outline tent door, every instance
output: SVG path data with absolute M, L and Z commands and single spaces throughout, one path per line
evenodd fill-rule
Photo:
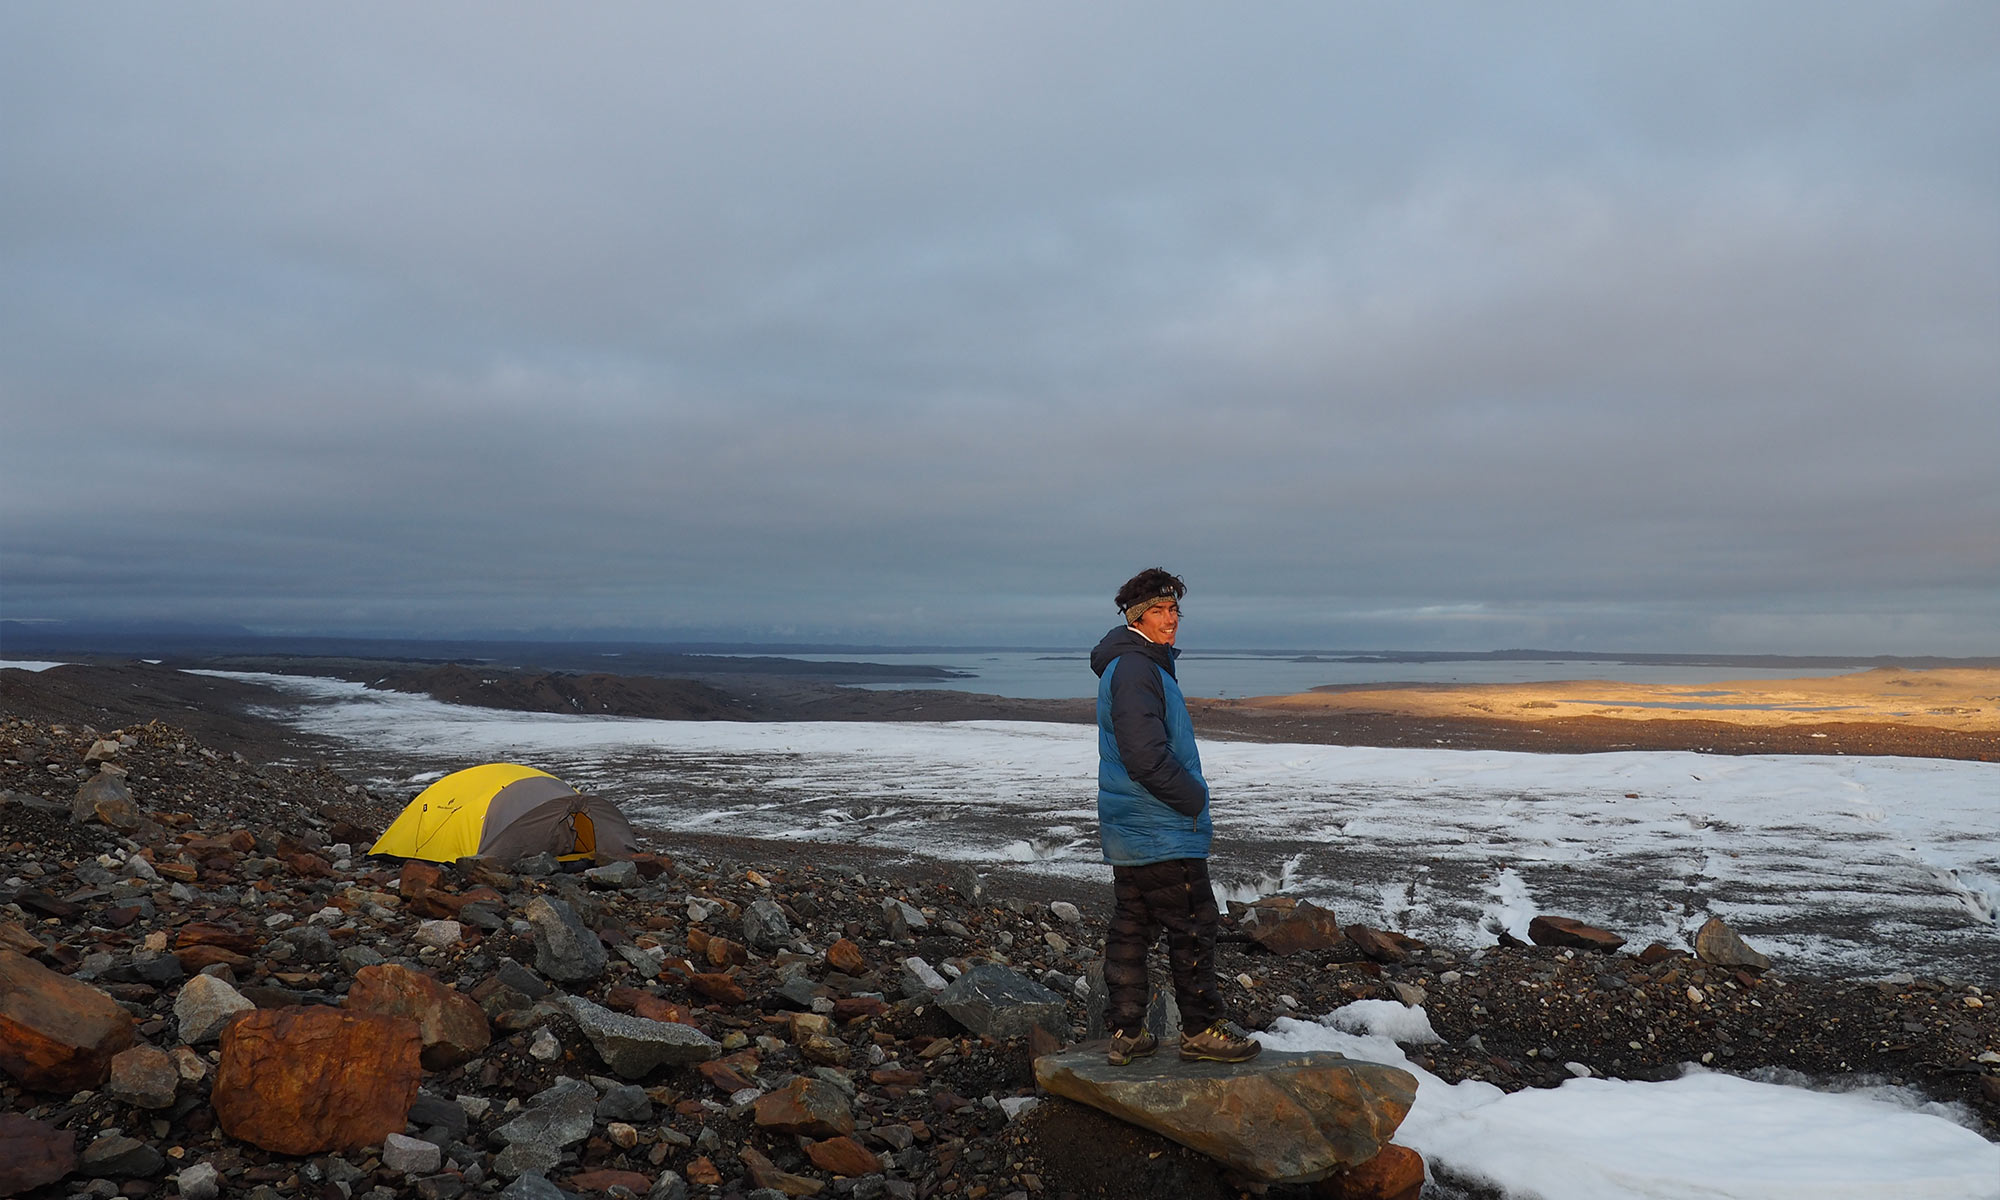
M 566 824 L 570 834 L 570 850 L 558 857 L 565 858 L 595 857 L 596 848 L 594 822 L 587 812 L 571 811 Z

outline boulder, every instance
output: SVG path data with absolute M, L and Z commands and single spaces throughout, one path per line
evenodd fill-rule
M 1340 925 L 1332 912 L 1307 901 L 1293 901 L 1288 898 L 1267 898 L 1249 906 L 1243 924 L 1250 937 L 1266 950 L 1282 955 L 1328 949 L 1346 940 Z
M 1607 931 L 1568 917 L 1540 915 L 1531 920 L 1528 930 L 1531 941 L 1537 945 L 1587 950 L 1608 953 L 1615 951 L 1624 945 L 1626 940 Z
M 1734 931 L 1718 918 L 1710 917 L 1695 934 L 1694 943 L 1695 956 L 1702 961 L 1714 965 L 1760 972 L 1767 970 L 1773 964 L 1769 958 L 1749 947 Z
M 998 1040 L 1024 1035 L 1036 1025 L 1061 1039 L 1070 1035 L 1064 997 L 1008 968 L 993 964 L 980 964 L 966 972 L 938 993 L 937 1004 L 973 1033 Z
M 1414 1101 L 1417 1081 L 1408 1071 L 1348 1058 L 1332 1052 L 1265 1052 L 1248 1064 L 1189 1063 L 1165 1054 L 1110 1068 L 1101 1041 L 1035 1060 L 1036 1081 L 1045 1091 L 1088 1105 L 1172 1139 L 1259 1181 L 1307 1184 L 1374 1158 L 1395 1132 Z
M 199 974 L 190 977 L 176 997 L 174 1007 L 181 1042 L 192 1045 L 216 1039 L 230 1018 L 241 1012 L 253 1010 L 256 1006 L 226 981 L 211 975 Z
M 211 1097 L 219 1125 L 227 1135 L 282 1154 L 307 1155 L 379 1144 L 391 1133 L 403 1132 L 422 1077 L 418 1024 L 408 1018 L 346 1011 L 325 1007 L 295 1007 L 249 1012 L 237 1018 L 224 1029 Z
M 420 972 L 393 963 L 364 967 L 356 972 L 345 1003 L 349 1011 L 405 1017 L 417 1022 L 421 1045 L 421 1062 L 427 1070 L 443 1070 L 465 1063 L 489 1046 L 492 1031 L 485 1013 L 474 999 Z
M 599 938 L 582 921 L 567 902 L 538 895 L 526 907 L 522 915 L 531 924 L 536 952 L 535 968 L 542 974 L 564 982 L 579 983 L 595 980 L 608 964 L 608 954 Z
M 132 1017 L 107 993 L 51 970 L 15 951 L 0 949 L 0 1069 L 30 1089 L 67 1093 L 99 1086 L 108 1078 L 113 1057 L 134 1044 L 137 1030 Z
M 141 816 L 129 788 L 122 777 L 110 771 L 101 770 L 79 786 L 71 807 L 72 820 L 79 823 L 96 822 L 124 831 L 130 831 L 139 827 Z
M 642 1079 L 660 1066 L 689 1064 L 710 1060 L 720 1052 L 720 1045 L 701 1031 L 689 1025 L 618 1013 L 579 997 L 568 997 L 565 1004 L 578 1026 L 610 1069 L 626 1079 Z
M 74 1170 L 77 1162 L 74 1132 L 14 1113 L 0 1113 L 0 1196 L 15 1196 L 63 1179 Z

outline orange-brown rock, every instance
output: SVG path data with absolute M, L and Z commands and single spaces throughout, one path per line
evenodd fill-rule
M 1418 1200 L 1425 1181 L 1425 1163 L 1415 1150 L 1391 1143 L 1386 1145 L 1372 1158 L 1315 1185 L 1313 1191 L 1316 1200 Z
M 328 861 L 318 855 L 307 851 L 302 850 L 278 855 L 279 860 L 298 878 L 331 878 L 334 873 L 332 866 Z
M 790 1082 L 759 1097 L 754 1104 L 754 1119 L 758 1126 L 786 1133 L 818 1138 L 846 1136 L 854 1132 L 856 1125 L 846 1097 L 835 1085 L 813 1077 L 794 1077 Z
M 747 991 L 732 976 L 725 974 L 691 973 L 688 977 L 688 985 L 693 991 L 723 1004 L 738 1005 L 745 1003 L 748 998 Z
M 0 1196 L 16 1196 L 63 1179 L 76 1167 L 75 1132 L 17 1114 L 0 1114 Z
M 1291 898 L 1270 898 L 1249 906 L 1244 928 L 1257 943 L 1273 953 L 1284 955 L 1331 948 L 1345 940 L 1340 925 L 1332 912 L 1307 901 L 1296 901 Z
M 421 1061 L 428 1070 L 444 1070 L 464 1063 L 488 1047 L 492 1036 L 487 1016 L 474 999 L 427 975 L 395 964 L 366 965 L 356 973 L 345 1004 L 350 1011 L 407 1017 L 418 1023 L 422 1048 Z
M 775 1189 L 790 1197 L 814 1196 L 826 1187 L 822 1182 L 785 1172 L 756 1150 L 746 1146 L 739 1151 L 739 1160 L 745 1168 L 750 1180 L 755 1187 Z
M 703 951 L 709 964 L 716 967 L 723 967 L 744 965 L 748 962 L 747 948 L 741 944 L 719 936 L 710 936 Z
M 726 1094 L 733 1094 L 756 1086 L 750 1077 L 729 1062 L 722 1060 L 711 1060 L 695 1064 L 695 1071 L 718 1090 Z
M 443 872 L 434 864 L 419 860 L 408 860 L 403 866 L 398 878 L 398 890 L 404 907 L 420 917 L 443 919 L 455 917 L 465 901 L 461 898 L 454 896 L 439 887 Z
M 596 1169 L 582 1172 L 571 1176 L 565 1181 L 571 1189 L 587 1193 L 608 1191 L 613 1187 L 623 1187 L 636 1195 L 645 1195 L 652 1188 L 653 1178 L 641 1173 L 614 1169 Z
M 616 985 L 606 994 L 606 1007 L 657 1021 L 670 1022 L 700 1028 L 692 1010 L 642 990 L 625 985 Z
M 871 996 L 853 996 L 836 999 L 832 1016 L 838 1021 L 847 1021 L 859 1017 L 871 1017 L 880 1015 L 888 1009 L 887 1003 L 879 997 Z
M 836 1175 L 859 1177 L 879 1172 L 882 1168 L 879 1156 L 851 1138 L 842 1136 L 808 1143 L 806 1147 L 807 1158 L 818 1168 Z
M 398 875 L 398 891 L 406 897 L 415 892 L 430 890 L 437 887 L 442 877 L 442 870 L 437 864 L 418 859 L 409 859 L 403 863 Z
M 1345 936 L 1367 957 L 1380 963 L 1398 963 L 1404 961 L 1412 951 L 1425 949 L 1425 942 L 1393 931 L 1378 930 L 1362 925 L 1350 925 L 1344 930 Z
M 247 965 L 251 960 L 248 955 L 214 945 L 198 945 L 175 950 L 172 954 L 187 974 L 198 974 L 207 967 L 219 964 L 233 968 Z
M 40 940 L 17 922 L 0 923 L 0 947 L 23 954 L 31 954 L 43 949 Z
M 239 954 L 248 955 L 256 949 L 257 935 L 234 926 L 205 922 L 198 922 L 183 926 L 175 936 L 173 947 L 176 951 L 199 946 L 214 946 Z
M 224 1030 L 211 1098 L 221 1129 L 230 1136 L 279 1154 L 300 1155 L 349 1150 L 376 1144 L 404 1129 L 422 1077 L 419 1026 L 409 1018 L 305 1006 L 246 1012 Z
M 722 1181 L 721 1173 L 710 1158 L 701 1156 L 690 1161 L 685 1174 L 688 1182 L 699 1186 L 710 1187 L 718 1186 Z
M 852 941 L 844 937 L 834 942 L 826 951 L 825 958 L 827 965 L 833 969 L 852 976 L 864 975 L 868 969 L 867 964 L 858 945 Z
M 136 1042 L 136 1026 L 131 1016 L 106 993 L 58 973 L 13 950 L 0 950 L 0 1068 L 31 1090 L 70 1092 L 100 1086 L 109 1076 L 112 1058 Z
M 1531 941 L 1538 945 L 1590 950 L 1608 953 L 1616 950 L 1624 944 L 1625 939 L 1602 929 L 1566 916 L 1540 915 L 1531 920 L 1528 931 Z

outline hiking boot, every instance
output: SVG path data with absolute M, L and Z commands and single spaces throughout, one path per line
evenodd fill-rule
M 1200 1033 L 1182 1037 L 1179 1053 L 1182 1060 L 1236 1063 L 1250 1060 L 1261 1052 L 1262 1046 L 1231 1021 L 1216 1021 Z
M 1159 1049 L 1158 1039 L 1149 1031 L 1142 1028 L 1132 1035 L 1117 1030 L 1111 1038 L 1106 1059 L 1111 1066 L 1122 1066 L 1129 1064 L 1133 1058 L 1150 1056 Z

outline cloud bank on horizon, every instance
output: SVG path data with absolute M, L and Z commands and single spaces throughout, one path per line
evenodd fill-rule
M 0 10 L 0 294 L 0 617 L 236 621 L 267 630 L 447 634 L 548 628 L 695 637 L 1041 644 L 1095 635 L 1125 574 L 1157 562 L 1190 578 L 1189 640 L 1246 645 L 1992 654 L 2000 630 L 2000 9 L 1976 1 L 1843 9 L 1800 3 L 1496 10 L 1493 6 L 849 5 L 834 9 L 364 5 L 313 11 L 213 4 L 121 10 L 114 22 L 62 5 Z

